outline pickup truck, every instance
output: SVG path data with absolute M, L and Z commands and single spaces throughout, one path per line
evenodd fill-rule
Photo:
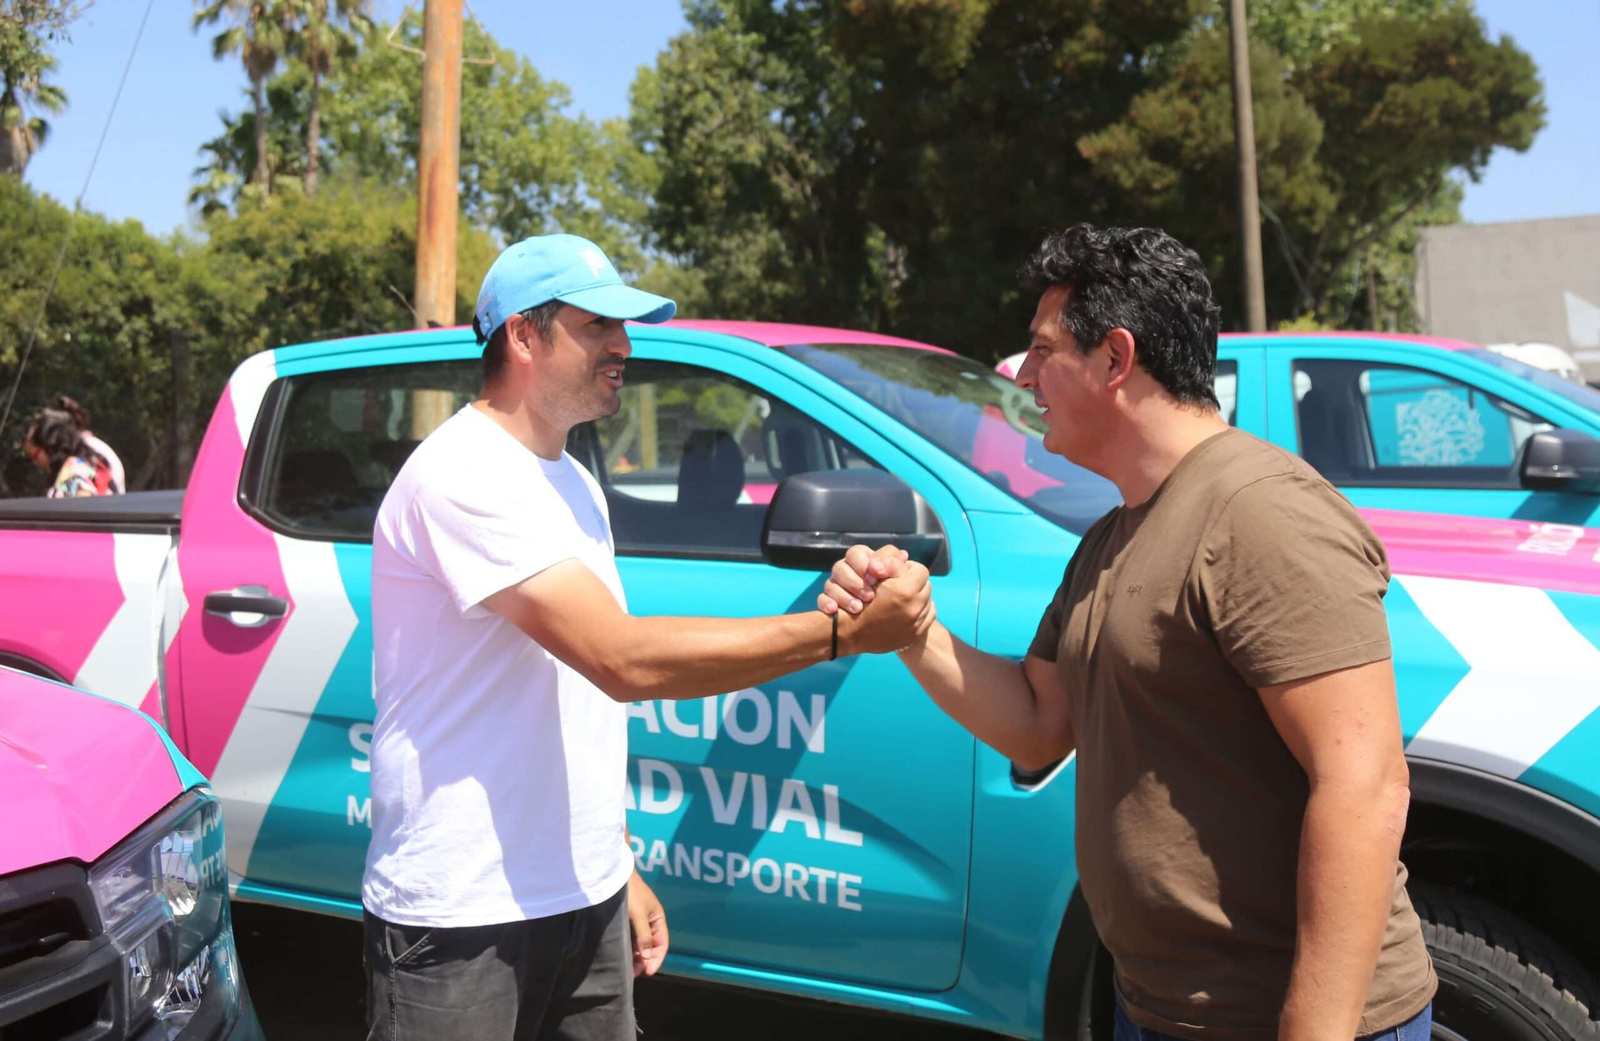
M 254 355 L 233 374 L 212 417 L 186 490 L 102 499 L 0 503 L 0 651 L 10 662 L 151 710 L 214 783 L 229 827 L 229 867 L 236 898 L 354 918 L 370 820 L 372 519 L 391 479 L 417 442 L 475 395 L 482 363 L 470 331 L 443 329 L 305 344 Z M 1019 1038 L 1107 1036 L 1108 969 L 1076 885 L 1073 760 L 1027 775 L 941 714 L 893 655 L 826 662 L 771 683 L 698 701 L 630 706 L 630 828 L 636 861 L 671 911 L 673 974 L 980 1027 Z M 925 344 L 847 330 L 759 323 L 683 321 L 635 328 L 620 413 L 574 430 L 568 448 L 604 486 L 630 609 L 645 614 L 757 615 L 812 608 L 826 568 L 853 541 L 897 541 L 930 565 L 941 618 L 956 634 L 992 652 L 1021 657 L 1082 531 L 1118 499 L 1112 485 L 1040 448 L 1041 422 L 1031 396 L 984 365 Z M 1436 1020 L 1465 1038 L 1594 1038 L 1600 997 L 1586 969 L 1600 954 L 1600 532 L 1572 525 L 1376 511 L 1365 514 L 1387 544 L 1396 576 L 1387 600 L 1415 801 L 1404 852 L 1442 981 Z
M 151 718 L 114 702 L 10 669 L 0 668 L 0 791 L 5 792 L 4 829 L 0 831 L 0 1037 L 22 1041 L 257 1041 L 260 1031 L 242 977 L 231 927 L 223 833 L 218 802 L 199 773 Z
M 1600 524 L 1600 480 L 1570 470 L 1553 472 L 1539 454 L 1523 452 L 1535 435 L 1560 431 L 1566 454 L 1582 453 L 1599 466 L 1600 391 L 1471 343 L 1403 334 L 1322 332 L 1221 335 L 1216 389 L 1225 414 L 1233 423 L 1306 458 L 1357 506 L 1519 519 L 1577 526 Z M 1023 355 L 1004 358 L 996 371 L 1014 377 Z

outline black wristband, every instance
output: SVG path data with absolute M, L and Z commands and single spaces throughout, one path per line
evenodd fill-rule
M 832 616 L 832 630 L 829 660 L 836 660 L 838 653 L 838 632 L 839 612 L 840 609 L 834 612 Z

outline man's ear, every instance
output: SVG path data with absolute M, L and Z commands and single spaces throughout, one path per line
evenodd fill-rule
M 508 361 L 529 362 L 534 358 L 541 344 L 537 331 L 532 322 L 517 313 L 506 320 Z
M 1103 342 L 1106 348 L 1106 386 L 1113 390 L 1120 389 L 1132 375 L 1137 361 L 1137 348 L 1133 336 L 1126 328 L 1114 327 L 1107 334 Z

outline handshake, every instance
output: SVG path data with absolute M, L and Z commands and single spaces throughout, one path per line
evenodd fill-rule
M 936 620 L 927 567 L 909 560 L 907 552 L 889 544 L 875 551 L 864 545 L 855 545 L 835 565 L 817 601 L 818 610 L 837 619 L 838 655 L 898 652 L 923 640 Z

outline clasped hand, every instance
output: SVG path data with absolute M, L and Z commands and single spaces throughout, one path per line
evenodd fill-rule
M 838 615 L 840 654 L 895 652 L 922 640 L 936 619 L 927 567 L 910 560 L 907 552 L 889 544 L 875 551 L 865 545 L 855 545 L 835 564 L 816 605 L 823 614 Z

